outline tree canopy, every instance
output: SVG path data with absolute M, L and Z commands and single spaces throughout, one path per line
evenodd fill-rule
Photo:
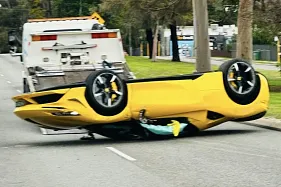
M 146 38 L 146 30 L 151 28 L 154 36 L 156 25 L 162 25 L 168 28 L 172 25 L 193 25 L 192 0 L 10 0 L 8 1 L 0 0 L 1 7 L 0 8 L 0 51 L 7 51 L 7 34 L 8 30 L 15 29 L 21 34 L 21 28 L 28 18 L 59 17 L 82 16 L 87 16 L 96 11 L 106 20 L 106 26 L 109 28 L 120 28 L 124 41 L 124 46 L 128 51 L 129 37 L 129 31 L 131 31 L 132 41 L 132 46 L 135 48 L 139 46 L 140 42 Z M 253 40 L 254 44 L 271 44 L 275 35 L 281 31 L 281 8 L 278 0 L 254 0 Z M 208 4 L 209 20 L 210 24 L 215 23 L 220 25 L 231 24 L 237 25 L 237 20 L 239 0 L 208 0 Z

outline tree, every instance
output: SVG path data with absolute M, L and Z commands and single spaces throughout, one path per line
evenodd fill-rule
M 85 16 L 89 16 L 92 12 L 97 10 L 98 8 L 98 6 L 101 2 L 101 0 L 57 0 L 52 0 L 52 16 L 55 17 L 70 17 Z M 81 16 L 80 13 L 80 9 L 81 11 Z
M 236 24 L 237 22 L 237 20 L 239 0 L 209 0 L 208 3 L 209 21 L 211 23 L 215 23 L 221 25 L 227 25 Z
M 236 57 L 238 58 L 242 58 L 250 62 L 251 63 L 252 62 L 253 44 L 252 30 L 253 14 L 253 0 L 240 0 L 239 6 L 238 17 L 237 25 L 238 25 L 237 45 L 237 50 Z
M 274 36 L 278 35 L 281 30 L 281 8 L 280 4 L 281 2 L 278 0 L 274 0 L 268 1 L 262 0 L 258 1 L 256 0 L 254 6 L 254 18 L 253 23 L 254 27 L 253 34 L 254 40 L 254 44 L 272 44 Z
M 177 31 L 177 24 L 181 22 L 188 21 L 192 20 L 192 15 L 190 18 L 190 12 L 188 12 L 191 6 L 187 6 L 192 1 L 188 0 L 157 0 L 153 1 L 149 0 L 138 0 L 140 1 L 132 0 L 104 0 L 101 7 L 102 13 L 106 12 L 112 15 L 121 15 L 121 20 L 125 23 L 129 21 L 135 27 L 135 31 L 137 28 L 146 30 L 146 37 L 149 44 L 150 58 L 155 61 L 158 32 L 159 32 L 158 27 L 160 25 L 167 26 L 171 29 L 172 37 L 171 35 L 173 46 L 173 61 L 180 61 L 178 52 Z M 135 21 L 130 21 L 131 18 Z M 121 28 L 123 27 L 121 23 Z

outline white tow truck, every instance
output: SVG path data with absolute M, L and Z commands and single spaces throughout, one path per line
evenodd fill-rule
M 23 76 L 23 92 L 32 92 L 49 87 L 84 81 L 88 75 L 92 72 L 100 69 L 107 68 L 119 74 L 125 79 L 135 79 L 134 75 L 127 66 L 120 32 L 120 29 L 107 29 L 95 19 L 76 17 L 78 18 L 64 18 L 42 19 L 29 20 L 23 25 L 22 48 L 22 63 L 24 67 Z

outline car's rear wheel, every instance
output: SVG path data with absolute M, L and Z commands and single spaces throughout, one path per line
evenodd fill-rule
M 245 105 L 252 103 L 257 97 L 260 91 L 260 80 L 254 69 L 251 64 L 244 60 L 240 59 L 235 59 L 228 61 L 221 65 L 219 68 L 223 73 L 223 80 L 226 92 L 231 99 L 238 104 Z
M 96 71 L 90 74 L 86 80 L 86 91 L 85 95 L 87 100 L 89 104 L 97 113 L 101 115 L 108 116 L 116 115 L 124 110 L 127 104 L 127 86 L 125 82 L 116 74 L 112 71 L 108 70 L 102 70 L 100 71 Z

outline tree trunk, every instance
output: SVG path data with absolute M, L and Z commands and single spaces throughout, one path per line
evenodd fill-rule
M 156 61 L 157 51 L 158 37 L 158 21 L 157 21 L 154 31 L 153 47 L 152 60 L 154 63 Z
M 261 2 L 262 6 L 261 9 L 264 13 L 266 11 L 265 2 L 265 0 L 262 0 Z
M 240 0 L 238 16 L 238 24 L 237 22 L 238 27 L 237 46 L 236 58 L 241 58 L 246 60 L 250 63 L 252 63 L 253 45 L 252 31 L 253 11 L 253 0 Z
M 196 57 L 196 71 L 199 72 L 206 72 L 211 71 L 211 63 L 210 59 L 211 55 L 209 44 L 209 34 L 208 30 L 209 26 L 208 21 L 209 20 L 208 15 L 208 6 L 207 1 L 203 1 L 193 0 L 193 9 L 194 21 L 195 37 Z
M 175 19 L 172 24 L 170 24 L 171 37 L 172 43 L 172 50 L 173 54 L 172 57 L 173 55 L 172 61 L 180 62 L 179 52 L 178 45 L 177 30 L 177 25 Z
M 150 28 L 148 29 L 146 29 L 146 39 L 149 45 L 149 59 L 152 59 L 153 43 L 153 36 L 152 29 Z

